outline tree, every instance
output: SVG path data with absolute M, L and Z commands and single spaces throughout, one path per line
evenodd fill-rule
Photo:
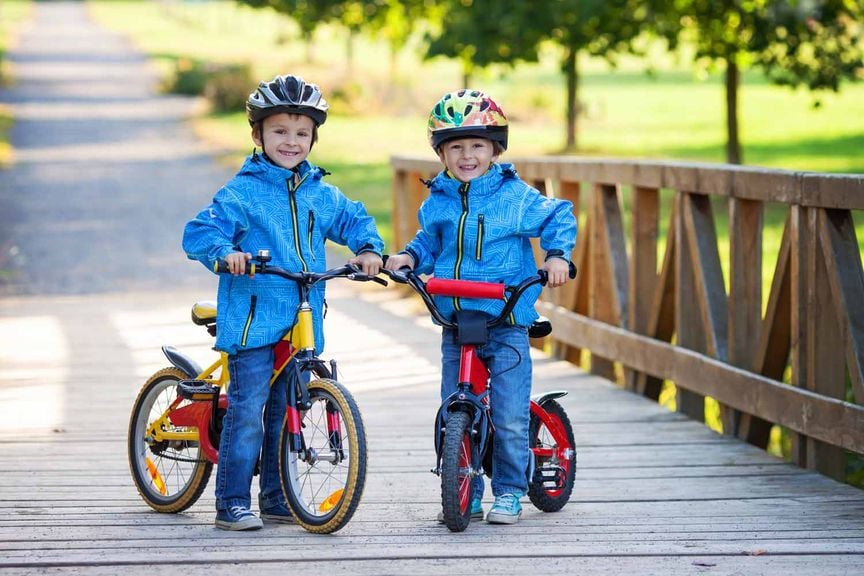
M 761 68 L 773 83 L 792 87 L 805 86 L 811 90 L 839 90 L 842 79 L 853 79 L 864 71 L 862 35 L 864 4 L 859 0 L 675 0 L 670 10 L 665 13 L 666 28 L 661 32 L 671 39 L 681 37 L 695 43 L 697 60 L 723 66 L 725 71 L 727 149 L 726 161 L 737 165 L 743 161 L 738 126 L 738 99 L 741 69 L 748 65 Z
M 390 78 L 391 84 L 395 84 L 397 55 L 407 43 L 414 30 L 417 23 L 428 18 L 440 20 L 440 15 L 435 6 L 425 0 L 381 0 L 382 7 L 375 12 L 375 16 L 366 22 L 373 33 L 386 39 L 390 49 Z
M 444 55 L 461 59 L 469 71 L 471 65 L 484 66 L 493 63 L 513 64 L 518 61 L 537 61 L 539 43 L 549 40 L 563 48 L 561 67 L 566 79 L 566 150 L 576 150 L 578 142 L 577 134 L 579 81 L 578 54 L 585 53 L 602 57 L 613 63 L 617 52 L 634 50 L 632 42 L 651 21 L 655 3 L 661 6 L 666 3 L 658 0 L 539 0 L 532 2 L 517 0 L 450 0 L 445 24 L 437 36 L 430 38 L 427 56 Z M 672 20 L 663 18 L 658 25 Z
M 367 21 L 374 19 L 377 13 L 386 6 L 388 0 L 237 0 L 240 2 L 257 8 L 270 7 L 279 12 L 286 14 L 298 23 L 303 37 L 307 44 L 311 43 L 312 34 L 319 25 L 329 22 L 339 22 L 348 29 L 348 37 L 346 43 L 346 64 L 348 76 L 353 76 L 353 40 L 357 33 L 365 26 Z

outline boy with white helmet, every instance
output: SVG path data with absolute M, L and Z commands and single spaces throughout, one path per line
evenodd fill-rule
M 530 238 L 537 237 L 546 253 L 543 268 L 548 274 L 548 287 L 558 287 L 567 281 L 576 234 L 576 222 L 570 202 L 548 198 L 521 180 L 511 164 L 497 164 L 498 157 L 508 146 L 508 123 L 503 111 L 486 93 L 467 89 L 445 94 L 433 109 L 428 121 L 429 141 L 445 168 L 428 184 L 431 193 L 419 209 L 420 230 L 401 253 L 391 256 L 385 266 L 392 271 L 407 266 L 420 273 L 433 273 L 436 278 L 496 282 L 514 286 L 537 272 Z M 493 454 L 492 490 L 496 500 L 485 519 L 490 523 L 516 524 L 521 514 L 520 498 L 528 491 L 530 469 L 529 412 L 532 367 L 527 329 L 538 316 L 533 307 L 541 288 L 537 285 L 520 299 L 508 324 L 491 329 L 488 343 L 478 348 L 478 353 L 490 369 L 492 420 L 496 431 Z M 444 329 L 442 337 L 442 400 L 447 398 L 457 389 L 460 349 L 454 330 Z M 437 304 L 446 316 L 459 309 L 477 310 L 496 316 L 504 302 L 435 296 Z M 472 487 L 471 516 L 483 519 L 482 499 L 484 488 L 483 477 L 477 476 Z
M 202 262 L 211 272 L 216 261 L 224 259 L 231 273 L 222 275 L 219 280 L 216 348 L 229 354 L 228 408 L 223 420 L 216 485 L 216 527 L 228 530 L 261 529 L 263 521 L 251 512 L 250 484 L 260 455 L 260 483 L 259 508 L 263 519 L 281 522 L 292 521 L 281 488 L 278 467 L 278 438 L 286 406 L 285 378 L 293 371 L 287 367 L 271 388 L 269 382 L 273 366 L 273 346 L 294 326 L 298 301 L 297 287 L 275 276 L 245 276 L 246 262 L 260 249 L 270 250 L 272 264 L 289 270 L 322 272 L 326 269 L 325 240 L 348 246 L 357 255 L 349 260 L 369 276 L 379 273 L 383 243 L 372 220 L 361 203 L 348 200 L 339 189 L 321 180 L 326 172 L 306 159 L 317 138 L 318 127 L 326 121 L 328 106 L 317 85 L 287 74 L 262 83 L 247 99 L 247 114 L 254 142 L 263 152 L 253 151 L 237 174 L 216 193 L 212 203 L 186 225 L 182 245 L 189 258 Z M 318 283 L 310 293 L 318 352 L 323 346 L 322 315 L 325 283 Z

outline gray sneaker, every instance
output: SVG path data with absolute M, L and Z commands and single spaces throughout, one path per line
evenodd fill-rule
M 247 508 L 243 506 L 234 506 L 223 510 L 217 510 L 215 525 L 219 529 L 235 531 L 256 530 L 263 527 L 263 523 L 261 519 L 256 516 Z
M 522 512 L 522 508 L 519 500 L 522 495 L 510 493 L 506 493 L 496 497 L 495 501 L 486 518 L 486 522 L 498 524 L 514 524 L 518 522 Z

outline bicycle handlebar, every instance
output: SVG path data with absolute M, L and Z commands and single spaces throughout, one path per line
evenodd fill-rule
M 298 283 L 309 287 L 321 281 L 325 281 L 335 278 L 346 278 L 350 280 L 361 282 L 371 281 L 385 286 L 389 285 L 386 280 L 365 274 L 353 265 L 348 264 L 319 273 L 315 272 L 295 272 L 279 267 L 268 264 L 270 257 L 261 251 L 258 256 L 247 262 L 244 274 L 253 277 L 257 274 L 272 274 Z M 214 273 L 230 273 L 227 264 L 222 260 L 217 260 L 214 264 Z
M 456 322 L 446 319 L 432 298 L 433 295 L 490 299 L 503 299 L 505 295 L 509 293 L 509 297 L 506 301 L 499 315 L 487 321 L 487 328 L 493 328 L 503 323 L 510 314 L 518 301 L 528 288 L 537 284 L 545 285 L 549 277 L 545 270 L 538 270 L 537 275 L 526 279 L 516 286 L 507 286 L 503 284 L 462 280 L 452 280 L 431 278 L 425 282 L 410 268 L 405 267 L 397 271 L 382 268 L 381 272 L 390 277 L 393 281 L 411 286 L 421 297 L 433 318 L 443 327 L 453 329 L 457 327 Z

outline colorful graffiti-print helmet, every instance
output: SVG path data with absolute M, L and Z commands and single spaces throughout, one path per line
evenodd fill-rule
M 271 81 L 262 81 L 256 90 L 249 95 L 246 105 L 248 121 L 251 125 L 273 114 L 282 113 L 300 114 L 310 117 L 318 127 L 326 121 L 328 105 L 317 85 L 305 82 L 301 77 L 291 75 L 275 76 Z
M 475 90 L 464 89 L 445 94 L 433 108 L 428 121 L 428 132 L 430 143 L 436 151 L 443 142 L 456 138 L 473 137 L 485 138 L 497 143 L 506 151 L 508 135 L 508 122 L 502 109 L 485 93 Z

